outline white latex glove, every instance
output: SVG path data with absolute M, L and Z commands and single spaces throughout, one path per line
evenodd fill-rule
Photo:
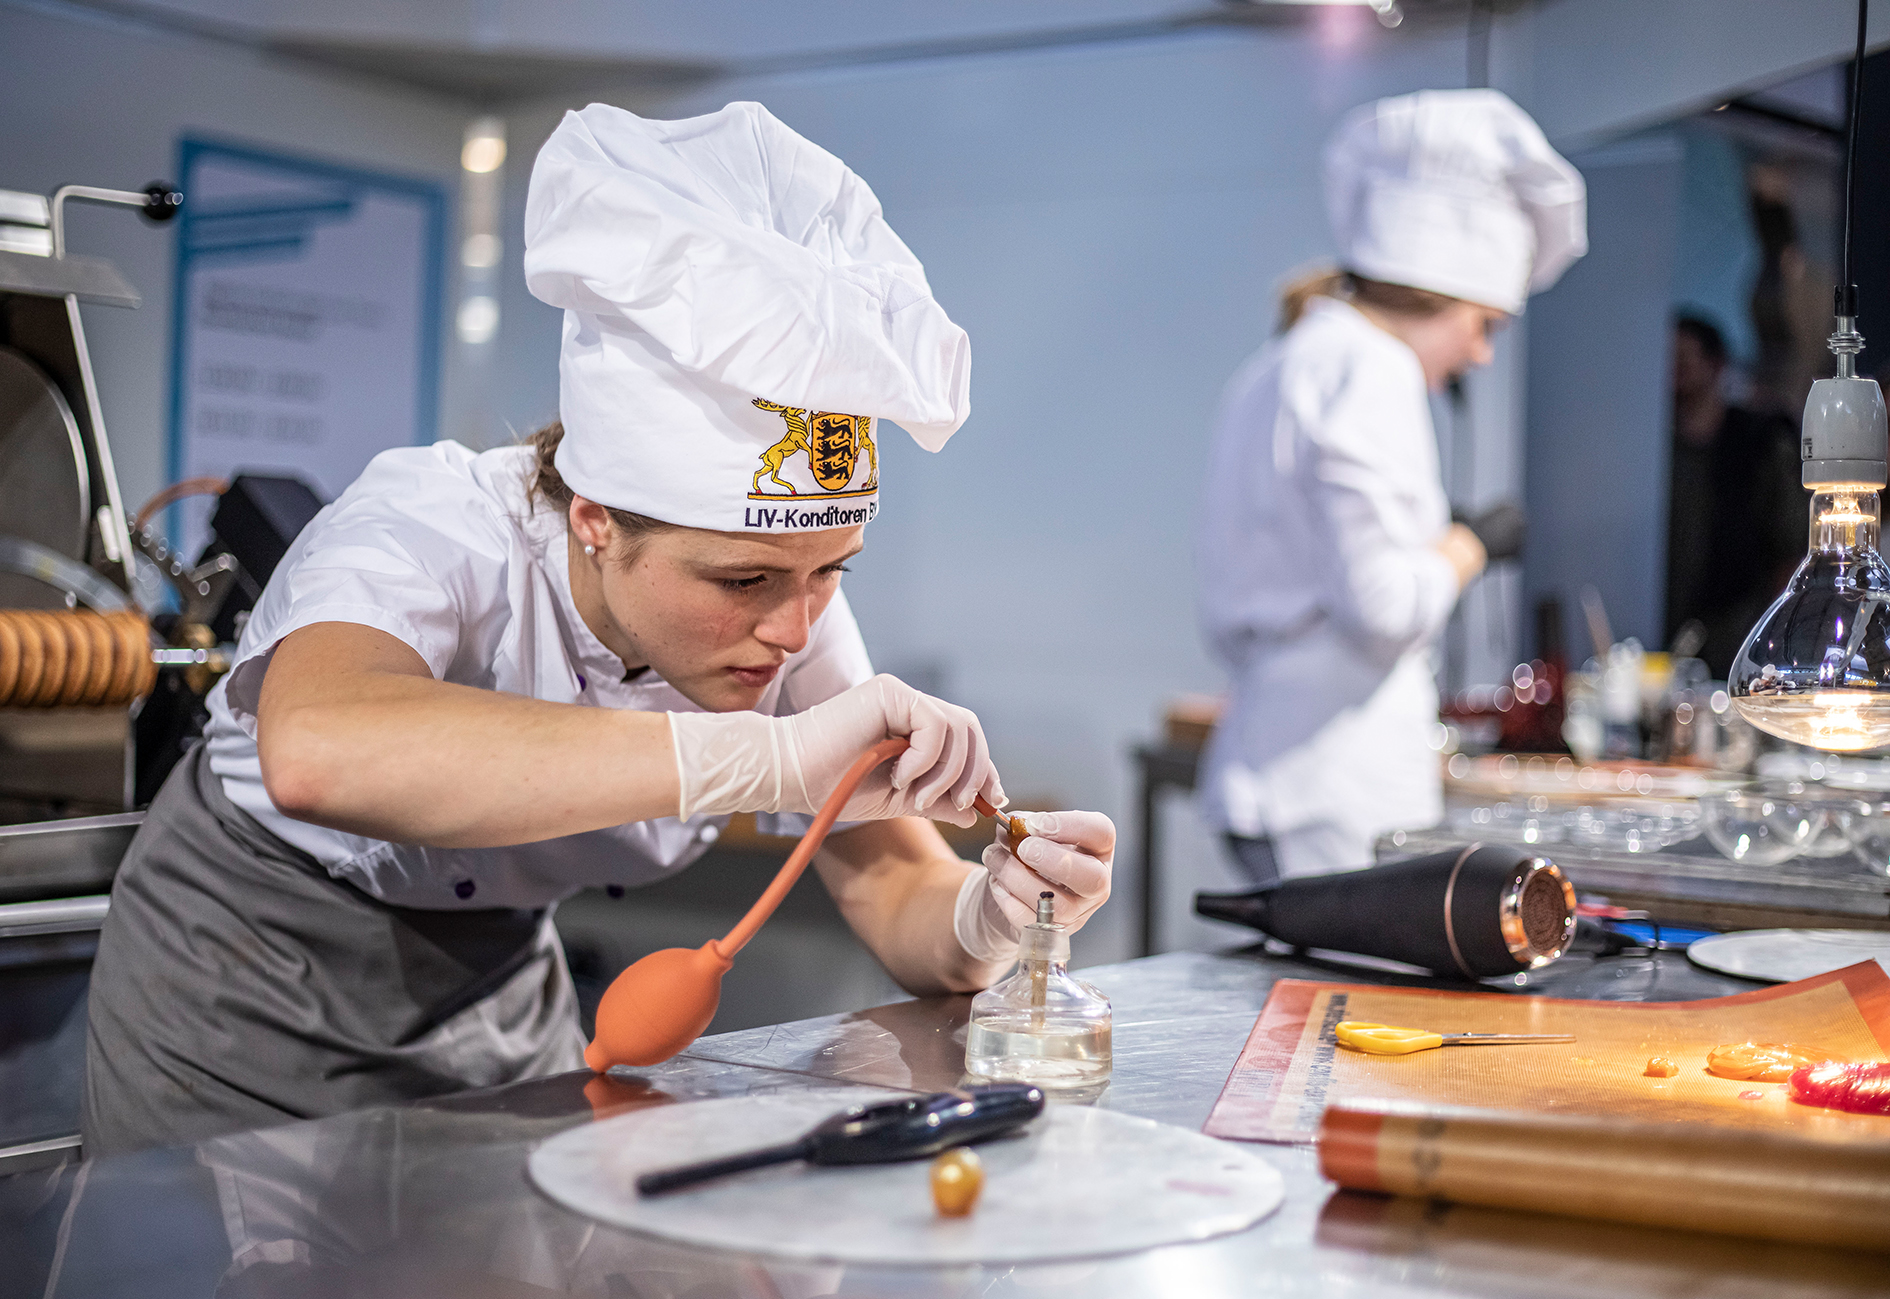
M 877 820 L 913 814 L 968 827 L 976 823 L 975 794 L 1000 805 L 1005 799 L 978 720 L 970 711 L 916 691 L 895 678 L 882 674 L 802 713 L 776 718 L 753 712 L 669 714 L 681 787 L 680 816 L 745 812 L 816 813 L 849 767 L 871 746 L 891 736 L 910 736 L 911 747 L 892 763 L 883 763 L 867 775 L 841 812 L 841 821 Z
M 1037 897 L 1045 890 L 1054 893 L 1054 919 L 1073 933 L 1109 898 L 1116 833 L 1110 818 L 1094 812 L 1062 811 L 1024 813 L 1026 836 L 1014 852 L 1003 845 L 1004 835 L 983 851 L 983 867 L 972 872 L 960 889 L 954 916 L 954 932 L 967 953 L 984 962 L 1013 958 L 1023 927 L 1035 921 Z

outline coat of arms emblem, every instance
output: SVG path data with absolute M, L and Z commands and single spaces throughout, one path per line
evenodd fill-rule
M 750 494 L 751 500 L 803 494 L 779 473 L 787 461 L 796 453 L 805 453 L 813 481 L 827 494 L 864 495 L 877 490 L 877 454 L 871 435 L 872 418 L 836 412 L 810 411 L 757 399 L 753 403 L 757 408 L 782 415 L 787 430 L 780 440 L 762 452 Z M 847 491 L 862 458 L 867 466 L 866 478 L 859 486 Z M 784 490 L 763 490 L 763 477 Z

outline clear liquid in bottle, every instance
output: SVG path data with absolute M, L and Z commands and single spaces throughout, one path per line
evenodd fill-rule
M 974 998 L 966 1042 L 966 1072 L 974 1082 L 1030 1082 L 1057 1099 L 1087 1100 L 1101 1093 L 1110 1078 L 1112 1011 L 1107 995 L 1068 974 L 1069 938 L 1062 926 L 1049 922 L 1047 907 L 1040 907 L 1040 922 L 1026 927 L 1020 947 L 1018 968 L 1007 978 Z
M 1111 1073 L 1110 1024 L 1048 1022 L 1033 1027 L 1029 1012 L 1003 1011 L 972 1020 L 966 1043 L 966 1072 L 981 1081 L 1012 1081 L 1032 1083 L 1049 1091 L 1106 1083 Z

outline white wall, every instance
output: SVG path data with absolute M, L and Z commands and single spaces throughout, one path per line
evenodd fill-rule
M 1590 650 L 1579 602 L 1581 588 L 1592 583 L 1600 592 L 1616 638 L 1637 637 L 1646 646 L 1664 646 L 1670 296 L 1678 238 L 1683 158 L 1679 141 L 1665 133 L 1578 156 L 1589 184 L 1591 251 L 1533 311 L 1529 396 L 1527 500 L 1533 534 L 1547 544 L 1532 548 L 1527 560 L 1528 598 L 1556 595 L 1563 603 L 1571 655 L 1578 663 Z
M 1493 80 L 1532 112 L 1551 139 L 1566 148 L 1579 148 L 1716 104 L 1728 98 L 1852 56 L 1856 29 L 1856 0 L 1551 0 L 1542 0 L 1498 21 L 1492 49 Z M 1880 3 L 1868 26 L 1871 51 L 1890 45 L 1890 13 Z
M 443 181 L 453 194 L 465 109 L 447 100 L 407 94 L 254 56 L 234 47 L 174 36 L 75 10 L 0 6 L 0 188 L 48 193 L 64 182 L 135 188 L 155 178 L 175 179 L 178 138 L 189 132 Z M 128 210 L 69 205 L 67 242 L 73 251 L 111 258 L 144 297 L 137 311 L 101 306 L 83 308 L 107 425 L 128 509 L 165 485 L 174 236 L 169 228 L 152 228 Z M 449 358 L 442 428 L 458 420 Z

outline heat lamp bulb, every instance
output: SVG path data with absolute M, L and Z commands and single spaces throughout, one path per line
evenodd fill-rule
M 1880 513 L 1879 484 L 1839 483 L 1814 487 L 1808 552 L 1783 593 L 1759 620 L 1735 659 L 1728 688 L 1739 713 L 1755 727 L 1790 741 L 1828 751 L 1855 752 L 1890 745 L 1890 570 L 1879 553 Z
M 1857 51 L 1849 83 L 1849 126 L 1844 155 L 1843 273 L 1833 297 L 1835 330 L 1826 343 L 1834 359 L 1834 376 L 1814 381 L 1807 395 L 1801 428 L 1802 484 L 1813 492 L 1809 551 L 1786 587 L 1745 640 L 1729 674 L 1729 692 L 1740 714 L 1755 727 L 1790 741 L 1825 750 L 1854 752 L 1890 744 L 1890 573 L 1878 551 L 1881 491 L 1890 481 L 1890 416 L 1877 380 L 1858 376 L 1855 365 L 1866 344 L 1858 328 L 1858 293 L 1852 274 L 1856 162 L 1867 31 L 1867 0 L 1857 0 Z

